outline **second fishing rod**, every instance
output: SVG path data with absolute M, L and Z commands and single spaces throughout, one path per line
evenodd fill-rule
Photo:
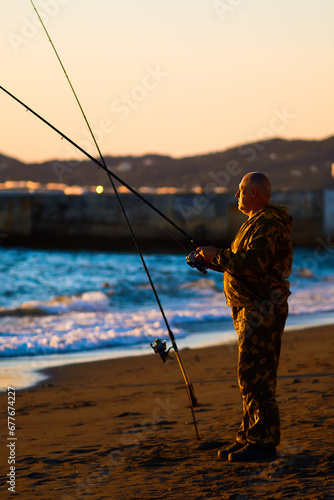
M 165 323 L 175 354 L 177 360 L 184 379 L 194 423 L 196 438 L 200 440 L 197 428 L 197 423 L 195 418 L 194 409 L 198 404 L 192 384 L 189 379 L 186 372 L 176 343 L 174 335 L 170 327 L 151 278 L 134 234 L 112 179 L 117 180 L 154 210 L 177 229 L 185 236 L 192 241 L 192 243 L 197 245 L 193 239 L 146 199 L 111 171 L 109 169 L 103 159 L 100 161 L 96 159 L 40 115 L 3 87 L 1 85 L 0 88 L 2 90 L 55 131 L 63 138 L 67 140 L 71 144 L 78 149 L 107 173 L 121 207 L 124 216 L 131 234 L 133 241 L 140 256 L 147 275 Z M 160 354 L 161 360 L 166 361 L 167 357 L 160 352 L 154 349 L 156 353 Z M 161 339 L 156 339 L 156 341 Z
M 0 89 L 21 105 L 48 126 L 92 161 L 105 171 L 109 176 L 116 180 L 152 209 L 169 223 L 185 237 L 196 247 L 200 247 L 202 245 L 198 241 L 181 228 L 172 220 L 127 183 L 114 173 L 103 163 L 94 157 L 71 139 L 65 134 L 17 97 L 1 85 Z M 205 275 L 206 273 L 206 269 L 201 258 L 200 259 L 195 250 L 187 256 L 187 263 L 192 267 L 196 268 Z M 256 293 L 241 277 L 228 272 L 237 280 L 259 300 L 263 300 L 263 298 Z
M 118 180 L 147 204 L 147 200 L 142 197 L 138 193 L 116 176 L 109 170 L 84 111 L 66 70 L 49 34 L 39 13 L 34 4 L 33 0 L 30 1 L 38 17 L 56 56 L 60 64 L 85 121 L 100 157 L 99 165 L 107 174 L 131 235 L 133 242 L 140 257 L 154 294 L 164 321 L 180 368 L 185 382 L 191 410 L 197 439 L 199 438 L 195 416 L 193 407 L 197 405 L 197 400 L 194 392 L 193 387 L 188 378 L 181 359 L 175 340 L 173 333 L 170 328 L 168 321 L 146 264 L 137 240 L 115 185 L 114 179 Z M 43 118 L 31 109 L 25 106 L 45 123 L 69 141 L 72 145 L 78 146 L 71 140 Z M 156 209 L 152 204 L 148 203 L 151 207 L 175 227 L 181 231 L 186 236 L 190 238 L 188 235 L 164 214 Z M 97 162 L 97 160 L 80 148 L 92 161 Z M 21 101 L 7 91 L 5 91 L 21 104 L 24 105 Z M 160 356 L 165 362 L 165 358 L 160 351 Z
M 200 244 L 197 240 L 187 233 L 171 219 L 137 191 L 113 172 L 108 167 L 105 163 L 99 160 L 90 154 L 83 148 L 38 113 L 25 103 L 1 85 L 0 89 L 21 105 L 28 111 L 30 112 L 52 129 L 59 135 L 87 157 L 89 159 L 105 171 L 109 175 L 125 187 L 143 202 L 157 213 L 176 229 L 196 247 L 200 246 Z

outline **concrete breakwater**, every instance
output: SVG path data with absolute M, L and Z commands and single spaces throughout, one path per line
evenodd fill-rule
M 36 247 L 109 249 L 116 250 L 135 250 L 115 195 L 89 193 L 78 195 L 67 195 L 57 192 L 25 192 L 4 191 L 0 193 L 0 243 L 7 246 L 22 245 Z M 232 193 L 206 193 L 198 194 L 188 194 L 146 194 L 145 198 L 201 244 L 212 244 L 216 246 L 229 245 L 241 224 L 247 219 L 238 211 L 235 198 Z M 273 192 L 272 203 L 285 205 L 294 219 L 293 232 L 292 236 L 294 245 L 319 246 L 334 246 L 334 190 L 318 190 L 312 191 L 292 190 L 283 192 Z M 143 249 L 178 251 L 183 250 L 178 244 L 185 245 L 188 251 L 192 248 L 188 240 L 143 202 L 130 193 L 125 193 L 120 195 L 132 227 L 140 245 Z

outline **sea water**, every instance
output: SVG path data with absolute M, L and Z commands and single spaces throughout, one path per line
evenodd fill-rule
M 50 250 L 37 250 L 21 248 L 0 248 L 0 363 L 9 373 L 24 366 L 26 380 L 28 371 L 37 365 L 45 367 L 63 363 L 127 355 L 153 353 L 150 344 L 157 338 L 169 340 L 167 328 L 138 255 L 130 253 Z M 226 342 L 236 340 L 229 307 L 225 303 L 223 288 L 223 274 L 209 271 L 205 276 L 185 263 L 185 255 L 160 254 L 146 254 L 145 260 L 170 327 L 180 348 Z M 292 295 L 289 300 L 289 315 L 287 327 L 334 322 L 334 248 L 317 249 L 297 248 L 294 252 L 293 272 L 290 278 Z M 21 386 L 30 384 L 22 381 Z

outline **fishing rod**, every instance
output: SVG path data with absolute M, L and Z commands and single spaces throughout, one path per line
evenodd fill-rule
M 156 212 L 191 241 L 196 247 L 201 245 L 196 240 L 189 235 L 145 198 L 136 191 L 129 185 L 115 174 L 103 163 L 99 161 L 82 148 L 66 135 L 30 107 L 2 86 L 0 86 L 0 89 L 7 94 L 35 116 L 47 125 L 62 137 L 105 171 L 111 177 L 115 179 L 119 182 Z M 187 375 L 180 356 L 178 348 L 176 344 L 175 338 L 169 326 L 168 329 L 169 336 L 183 376 L 185 380 L 186 387 L 192 411 L 198 404 L 193 387 Z M 145 263 L 143 263 L 144 269 L 148 271 Z M 138 244 L 134 243 L 138 252 Z M 157 296 L 155 288 L 153 288 L 157 300 Z M 163 312 L 164 321 L 167 321 L 165 316 Z M 196 427 L 196 422 L 194 417 L 195 429 Z M 119 201 L 118 192 L 116 195 Z M 198 434 L 196 429 L 196 434 L 198 439 Z M 131 228 L 130 232 L 134 233 Z M 122 210 L 124 216 L 125 211 Z M 152 287 L 152 282 L 149 278 Z M 161 339 L 156 339 L 156 341 Z
M 172 220 L 149 201 L 128 184 L 115 174 L 104 164 L 90 154 L 61 131 L 16 96 L 2 86 L 0 86 L 0 89 L 8 95 L 48 126 L 69 143 L 77 149 L 93 162 L 105 171 L 109 175 L 116 180 L 157 213 L 176 229 L 184 236 L 196 247 L 203 246 L 198 241 L 187 233 Z M 197 269 L 204 274 L 206 274 L 205 265 L 202 264 L 195 249 L 186 258 L 188 264 L 192 267 Z M 264 298 L 260 296 L 245 283 L 239 276 L 229 273 L 254 295 L 260 300 Z
M 137 251 L 139 255 L 146 273 L 153 292 L 163 318 L 178 361 L 181 372 L 185 383 L 190 405 L 197 439 L 200 439 L 198 434 L 197 425 L 194 412 L 194 406 L 197 406 L 197 400 L 192 385 L 189 380 L 185 370 L 176 344 L 174 335 L 170 328 L 168 321 L 148 269 L 143 255 L 128 218 L 122 202 L 119 196 L 118 191 L 114 183 L 112 173 L 108 168 L 94 134 L 91 128 L 86 115 L 84 111 L 64 66 L 39 13 L 34 4 L 33 0 L 30 1 L 38 17 L 64 73 L 84 119 L 92 138 L 100 157 L 102 167 L 107 173 L 126 223 Z M 185 234 L 183 230 L 181 231 Z
M 113 172 L 102 162 L 90 154 L 84 149 L 56 127 L 25 103 L 1 85 L 0 89 L 12 98 L 53 130 L 64 139 L 101 168 L 109 175 L 116 180 L 157 213 L 176 229 L 192 243 L 196 247 L 200 246 L 200 243 L 194 238 L 187 233 L 171 219 L 148 200 Z

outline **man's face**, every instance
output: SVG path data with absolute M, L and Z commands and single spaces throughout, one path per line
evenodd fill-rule
M 254 189 L 249 181 L 249 177 L 245 176 L 239 185 L 239 188 L 235 195 L 238 200 L 238 209 L 242 212 L 247 215 L 253 210 L 253 201 Z

